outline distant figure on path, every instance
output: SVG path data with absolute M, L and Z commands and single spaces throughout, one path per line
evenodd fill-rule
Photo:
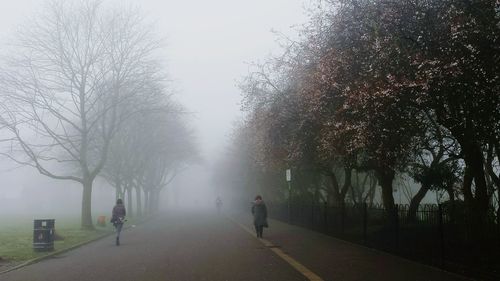
M 265 204 L 260 195 L 257 195 L 253 204 L 252 208 L 252 212 L 254 219 L 254 224 L 256 232 L 256 234 L 258 238 L 262 238 L 263 234 L 263 229 L 264 227 L 268 227 L 267 218 L 267 208 Z
M 220 214 L 223 203 L 220 197 L 217 197 L 216 202 L 217 213 L 218 212 Z
M 114 226 L 116 230 L 116 245 L 119 246 L 120 244 L 120 235 L 124 222 L 125 222 L 126 210 L 124 205 L 122 199 L 118 199 L 115 206 L 113 207 L 112 214 L 111 222 Z

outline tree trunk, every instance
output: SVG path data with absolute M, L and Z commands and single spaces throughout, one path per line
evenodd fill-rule
M 500 160 L 500 140 L 496 139 L 498 140 L 495 143 L 495 147 L 496 155 L 499 162 Z
M 369 178 L 369 186 L 370 184 L 369 190 L 364 200 L 364 202 L 367 202 L 368 200 L 368 204 L 370 207 L 374 205 L 373 204 L 375 198 L 375 194 L 377 183 L 377 178 L 372 175 L 370 175 Z
M 159 208 L 159 199 L 160 191 L 157 189 L 155 189 L 154 196 L 152 213 L 157 213 L 157 212 Z
M 82 205 L 81 214 L 81 225 L 82 229 L 94 229 L 94 227 L 92 219 L 92 180 L 88 179 L 85 179 L 83 185 Z
M 120 182 L 118 181 L 116 182 L 115 183 L 115 201 L 117 201 L 119 199 L 123 199 L 124 196 L 123 195 L 122 187 Z
M 427 186 L 422 185 L 418 192 L 417 193 L 411 200 L 408 211 L 408 221 L 411 222 L 416 222 L 417 218 L 417 214 L 418 208 L 421 202 L 429 190 L 430 188 Z
M 150 195 L 151 196 L 150 201 L 150 212 L 152 213 L 156 213 L 159 209 L 159 205 L 160 189 L 154 188 L 156 189 L 151 190 Z
M 345 197 L 351 185 L 352 169 L 348 168 L 344 168 L 344 183 L 342 187 L 343 188 L 340 188 L 338 180 L 335 174 L 336 173 L 331 172 L 330 174 L 331 184 L 331 188 L 334 201 L 337 207 L 343 207 L 345 204 Z
M 466 205 L 466 216 L 471 245 L 475 245 L 483 249 L 485 248 L 483 236 L 487 222 L 489 205 L 489 201 L 484 169 L 484 158 L 480 145 L 469 142 L 465 142 L 465 144 L 460 143 L 464 154 L 465 170 L 463 188 L 463 192 Z M 474 191 L 473 193 L 472 184 L 474 181 Z
M 451 186 L 446 188 L 446 192 L 448 193 L 449 200 L 450 202 L 454 202 L 455 200 L 455 195 L 453 186 Z
M 132 194 L 132 187 L 131 189 L 130 187 L 126 189 L 127 193 L 127 213 L 130 217 L 134 217 L 133 207 Z
M 487 212 L 489 207 L 489 203 L 488 188 L 486 183 L 484 167 L 484 158 L 480 148 L 477 148 L 477 151 L 474 153 L 472 171 L 473 169 L 475 188 L 475 195 L 478 206 L 477 206 L 481 216 L 484 218 L 487 216 Z
M 340 200 L 340 190 L 337 177 L 336 177 L 335 173 L 332 172 L 328 175 L 330 176 L 331 184 L 330 193 L 332 197 L 332 203 L 333 201 L 336 207 L 340 207 L 341 205 L 342 200 Z
M 385 169 L 379 169 L 377 173 L 378 179 L 382 189 L 382 194 L 383 204 L 388 216 L 388 221 L 389 225 L 395 227 L 398 223 L 398 213 L 394 202 L 393 191 L 393 181 L 395 177 L 395 171 L 391 169 L 387 168 Z
M 487 157 L 485 165 L 486 170 L 490 176 L 491 180 L 496 187 L 497 191 L 498 190 L 500 189 L 500 176 L 496 174 L 493 165 L 494 158 L 493 149 L 494 148 L 492 144 L 490 144 L 488 148 Z M 498 160 L 500 161 L 500 157 Z
M 498 204 L 496 212 L 496 221 L 497 225 L 499 225 L 500 227 L 500 204 Z M 500 201 L 500 188 L 498 189 L 497 190 L 497 196 L 499 199 Z
M 478 145 L 473 145 L 466 150 L 465 162 L 466 166 L 470 173 L 470 175 L 474 181 L 475 187 L 474 197 L 468 199 L 472 199 L 471 205 L 472 217 L 473 221 L 475 225 L 473 229 L 481 231 L 482 228 L 486 222 L 485 219 L 487 216 L 489 205 L 489 201 L 486 182 L 485 178 L 484 167 L 484 159 L 481 149 Z
M 351 188 L 352 184 L 352 169 L 350 168 L 345 168 L 344 171 L 344 183 L 341 191 L 340 192 L 340 196 L 341 204 L 344 205 L 345 203 L 345 198 L 348 191 Z
M 358 185 L 357 183 L 359 191 L 358 192 L 358 197 L 357 201 L 360 203 L 366 203 L 366 202 L 363 195 L 365 193 L 366 189 L 366 182 L 367 184 L 369 174 L 367 173 L 365 174 L 362 182 L 360 186 L 359 181 L 359 174 L 357 171 L 356 174 Z M 368 191 L 369 193 L 369 189 L 368 187 Z
M 462 189 L 463 194 L 465 203 L 468 210 L 467 211 L 468 213 L 472 213 L 473 200 L 474 200 L 472 192 L 472 182 L 473 178 L 472 173 L 470 167 L 466 166 L 465 168 Z
M 353 203 L 356 205 L 360 202 L 362 201 L 360 200 L 359 199 L 359 194 L 362 192 L 358 190 L 357 194 L 355 188 L 351 188 L 351 192 L 350 192 Z M 359 186 L 358 174 L 356 174 L 356 182 L 355 186 L 359 189 L 360 184 Z
M 137 209 L 137 211 L 136 212 L 138 217 L 141 217 L 142 215 L 142 203 L 141 192 L 141 188 L 137 187 L 136 188 L 136 197 L 137 205 L 136 203 Z
M 147 210 L 148 214 L 152 214 L 153 210 L 154 200 L 154 190 L 152 189 L 151 188 L 148 192 L 148 203 Z
M 115 187 L 115 203 L 119 198 L 120 200 L 120 192 L 118 188 L 119 187 Z
M 151 213 L 149 212 L 150 200 L 149 191 L 145 190 L 144 191 L 145 201 L 144 212 L 147 214 Z

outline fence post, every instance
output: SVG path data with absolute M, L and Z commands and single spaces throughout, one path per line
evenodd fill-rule
M 291 185 L 289 181 L 288 184 L 288 223 L 291 224 L 292 224 L 292 217 L 291 204 L 292 196 Z
M 345 203 L 342 203 L 341 206 L 341 235 L 344 236 L 345 220 Z
M 328 203 L 326 202 L 324 202 L 324 229 L 326 234 L 329 234 L 328 223 Z
M 497 237 L 497 251 L 500 250 L 500 216 L 500 206 L 498 210 L 497 208 L 496 217 L 496 225 L 497 225 L 496 229 L 497 233 L 496 233 L 495 237 Z
M 314 230 L 315 230 L 315 225 L 314 212 L 315 204 L 314 199 L 311 204 L 311 219 L 310 217 L 311 225 L 311 229 Z
M 365 201 L 363 204 L 363 239 L 365 246 L 367 243 L 367 227 L 368 213 L 368 209 L 367 204 Z
M 442 206 L 441 204 L 438 204 L 438 229 L 439 233 L 440 249 L 440 257 L 441 267 L 444 267 L 445 263 L 444 261 L 445 257 L 444 236 L 443 215 Z
M 399 204 L 396 204 L 395 207 L 396 214 L 397 214 L 395 223 L 394 227 L 395 235 L 395 248 L 396 252 L 399 252 L 399 245 L 400 219 L 399 208 Z

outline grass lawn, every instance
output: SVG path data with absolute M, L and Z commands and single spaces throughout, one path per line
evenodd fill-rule
M 2 268 L 2 263 L 6 263 L 13 264 L 39 257 L 47 254 L 47 252 L 36 252 L 32 250 L 33 234 L 33 219 L 29 218 L 6 218 L 0 217 L 0 259 L 0 272 Z M 90 231 L 80 229 L 80 222 L 79 218 L 56 218 L 55 225 L 56 233 L 65 239 L 60 241 L 55 241 L 54 247 L 56 251 L 71 247 L 79 243 L 93 239 L 113 231 L 113 227 L 108 221 L 106 227 L 100 227 L 96 226 L 96 230 Z

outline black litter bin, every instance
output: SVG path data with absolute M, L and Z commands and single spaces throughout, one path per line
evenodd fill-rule
M 51 251 L 54 249 L 55 221 L 54 219 L 35 219 L 34 222 L 33 248 L 36 251 Z

